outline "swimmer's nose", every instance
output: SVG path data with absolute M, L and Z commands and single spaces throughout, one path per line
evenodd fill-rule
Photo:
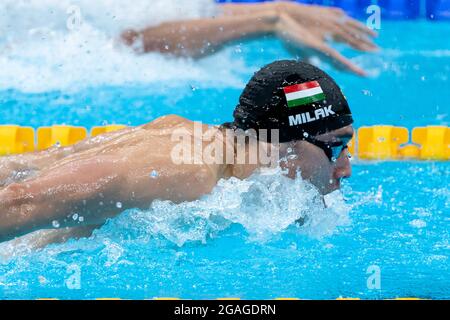
M 335 163 L 334 174 L 334 178 L 337 179 L 348 178 L 352 175 L 352 170 L 350 160 L 349 153 L 347 149 L 344 149 Z

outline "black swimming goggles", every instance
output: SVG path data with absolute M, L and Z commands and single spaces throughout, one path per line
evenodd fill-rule
M 337 141 L 327 142 L 322 141 L 315 138 L 308 138 L 310 137 L 303 139 L 306 141 L 322 149 L 325 153 L 325 154 L 331 162 L 336 162 L 343 150 L 348 149 L 348 143 L 350 142 L 351 138 L 341 139 Z

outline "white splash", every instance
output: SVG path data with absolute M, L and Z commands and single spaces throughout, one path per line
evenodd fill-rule
M 344 201 L 342 194 L 338 191 L 328 195 L 324 199 L 311 184 L 299 178 L 292 180 L 282 175 L 281 168 L 263 170 L 244 180 L 235 179 L 221 180 L 211 193 L 195 201 L 176 204 L 169 201 L 154 201 L 148 210 L 128 210 L 110 221 L 100 229 L 96 231 L 91 239 L 52 246 L 45 250 L 55 253 L 69 250 L 82 249 L 88 250 L 94 247 L 102 247 L 106 244 L 116 243 L 115 248 L 130 242 L 145 244 L 156 239 L 164 239 L 178 246 L 191 242 L 205 243 L 211 238 L 220 237 L 220 233 L 234 224 L 241 226 L 245 231 L 244 237 L 251 241 L 264 242 L 270 240 L 284 232 L 290 227 L 297 225 L 295 232 L 314 238 L 322 238 L 334 234 L 338 226 L 345 226 L 350 223 L 349 212 L 351 208 Z M 32 252 L 36 248 L 45 247 L 45 240 L 53 231 L 41 231 L 7 243 L 0 244 L 0 261 Z M 299 220 L 305 221 L 301 227 L 295 223 Z M 114 249 L 114 254 L 120 251 Z
M 133 210 L 113 220 L 106 229 L 120 230 L 127 229 L 127 231 L 145 238 L 162 236 L 169 241 L 181 246 L 190 241 L 200 241 L 204 243 L 232 224 L 241 225 L 249 235 L 249 239 L 256 241 L 265 241 L 284 231 L 300 219 L 304 219 L 305 224 L 299 228 L 299 232 L 317 238 L 332 235 L 338 226 L 347 225 L 350 221 L 348 214 L 350 209 L 344 202 L 342 195 L 336 192 L 328 196 L 327 207 L 315 188 L 300 178 L 293 180 L 281 175 L 280 169 L 269 169 L 256 174 L 245 180 L 241 180 L 234 178 L 227 180 L 221 180 L 211 194 L 207 195 L 196 201 L 177 204 L 167 201 L 154 201 L 148 210 Z
M 68 90 L 75 91 L 90 86 L 153 83 L 168 86 L 173 82 L 191 84 L 201 82 L 203 86 L 207 85 L 215 87 L 239 87 L 243 85 L 236 73 L 245 68 L 241 60 L 228 58 L 232 50 L 226 50 L 199 62 L 155 54 L 138 55 L 118 41 L 121 32 L 130 28 L 141 28 L 158 24 L 167 21 L 214 16 L 217 8 L 213 0 L 135 0 L 131 2 L 122 0 L 17 0 L 2 0 L 0 4 L 0 79 L 0 90 L 13 88 L 26 92 L 42 92 L 54 90 Z

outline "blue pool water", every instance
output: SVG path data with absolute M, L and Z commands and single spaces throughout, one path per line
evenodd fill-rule
M 333 299 L 338 297 L 387 298 L 411 296 L 437 299 L 450 298 L 449 243 L 450 217 L 449 162 L 360 162 L 355 160 L 352 178 L 344 183 L 342 199 L 337 193 L 330 197 L 334 204 L 331 208 L 323 208 L 314 190 L 301 181 L 288 181 L 272 173 L 242 181 L 223 182 L 211 194 L 193 203 L 176 205 L 158 201 L 145 211 L 130 210 L 110 221 L 90 238 L 30 251 L 28 242 L 21 245 L 0 244 L 0 298 L 79 298 L 88 299 L 100 297 L 143 298 L 163 297 L 202 298 L 235 297 L 254 299 L 259 298 L 295 297 L 309 299 Z M 134 70 L 131 54 L 123 59 L 135 74 L 123 77 L 123 69 L 106 75 L 98 56 L 79 56 L 81 73 L 68 76 L 68 62 L 62 58 L 61 66 L 45 62 L 41 69 L 29 71 L 42 74 L 42 79 L 19 79 L 14 72 L 37 64 L 30 56 L 15 58 L 13 52 L 8 58 L 9 74 L 0 75 L 0 124 L 11 123 L 36 127 L 62 123 L 89 127 L 113 123 L 138 125 L 171 112 L 193 119 L 216 124 L 229 120 L 243 85 L 259 67 L 276 59 L 295 58 L 295 53 L 288 52 L 277 39 L 268 39 L 234 44 L 217 55 L 198 62 L 171 59 L 154 56 L 137 58 Z M 377 43 L 384 49 L 379 53 L 367 56 L 344 48 L 343 53 L 370 72 L 370 78 L 360 78 L 336 71 L 320 61 L 321 66 L 333 76 L 342 87 L 352 107 L 357 125 L 389 124 L 408 127 L 449 124 L 450 24 L 416 21 L 383 23 Z M 379 269 L 381 276 L 380 288 L 370 289 L 367 284 L 371 268 Z M 302 228 L 292 224 L 300 216 L 308 216 L 307 222 Z M 79 286 L 70 285 L 70 280 L 79 275 Z M 41 51 L 35 57 L 47 56 L 49 52 Z M 62 77 L 60 82 L 54 81 L 55 76 Z M 161 63 L 163 68 L 150 69 Z M 97 70 L 92 61 L 99 62 Z M 89 77 L 82 75 L 91 70 Z

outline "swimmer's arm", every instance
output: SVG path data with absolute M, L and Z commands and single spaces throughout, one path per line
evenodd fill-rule
M 159 165 L 165 169 L 158 172 L 158 176 L 154 178 L 149 175 L 154 165 L 139 167 L 118 157 L 108 156 L 98 156 L 90 159 L 67 162 L 54 168 L 49 168 L 39 174 L 39 176 L 22 183 L 14 183 L 0 189 L 0 242 L 8 241 L 40 229 L 65 228 L 90 225 L 98 225 L 128 209 L 135 208 L 147 208 L 154 199 L 169 200 L 175 202 L 191 201 L 211 191 L 216 183 L 216 179 L 206 167 L 192 165 L 179 165 L 172 163 L 163 163 Z M 83 221 L 73 219 L 74 214 L 83 217 Z
M 35 177 L 24 182 L 14 183 L 0 189 L 0 243 L 38 230 L 55 228 L 52 222 L 56 221 L 59 228 L 67 228 L 98 225 L 130 208 L 147 208 L 154 199 L 169 200 L 175 202 L 191 201 L 211 191 L 217 182 L 217 178 L 203 166 L 177 164 L 164 158 L 160 160 L 134 159 L 135 163 L 121 156 L 105 156 L 98 155 L 94 157 L 69 159 L 44 169 Z M 150 130 L 172 124 L 183 123 L 187 120 L 177 116 L 167 116 L 140 127 L 136 130 Z M 74 214 L 83 217 L 83 221 L 73 219 Z M 129 131 L 125 130 L 116 135 L 126 135 Z M 157 178 L 150 175 L 156 168 Z M 116 205 L 121 202 L 121 206 Z
M 225 15 L 212 18 L 199 19 L 164 23 L 158 26 L 145 29 L 141 31 L 127 30 L 122 34 L 122 38 L 127 45 L 136 45 L 137 41 L 142 41 L 142 48 L 136 48 L 145 52 L 157 51 L 163 53 L 169 53 L 181 56 L 185 56 L 200 57 L 215 52 L 216 49 L 230 41 L 274 32 L 278 17 L 277 12 L 272 10 L 250 13 L 246 15 Z
M 37 249 L 45 247 L 51 244 L 58 244 L 67 242 L 71 239 L 75 239 L 88 238 L 92 236 L 93 232 L 101 227 L 101 225 L 89 225 L 85 226 L 81 226 L 77 227 L 67 228 L 56 230 L 50 230 L 46 233 L 44 237 L 40 237 L 34 244 L 33 242 L 33 247 Z
M 116 165 L 118 159 L 105 159 L 98 157 L 94 159 L 68 163 L 55 169 L 46 170 L 37 177 L 22 183 L 14 183 L 0 189 L 0 242 L 8 241 L 40 229 L 67 228 L 102 224 L 110 217 L 119 214 L 123 209 L 117 208 L 115 202 L 110 199 L 118 199 L 123 180 L 120 165 Z M 84 219 L 82 221 L 72 218 L 76 214 Z
M 14 247 L 26 245 L 28 249 L 36 250 L 37 249 L 43 248 L 51 244 L 58 244 L 67 242 L 71 239 L 75 239 L 88 238 L 92 236 L 93 232 L 101 227 L 101 225 L 86 225 L 88 226 L 83 226 L 68 228 L 46 230 L 42 230 L 32 233 L 25 237 L 21 237 L 11 241 L 10 244 Z
M 185 21 L 168 22 L 155 27 L 151 27 L 141 31 L 129 30 L 122 33 L 122 40 L 127 44 L 134 47 L 139 52 L 148 52 L 155 51 L 163 53 L 170 53 L 181 56 L 188 56 L 199 57 L 213 53 L 219 48 L 230 41 L 272 33 L 299 49 L 304 58 L 319 56 L 329 61 L 339 68 L 348 70 L 361 76 L 366 73 L 333 48 L 328 45 L 329 38 L 346 43 L 356 49 L 363 51 L 374 51 L 378 48 L 371 39 L 377 34 L 357 21 L 347 16 L 341 9 L 307 5 L 303 5 L 293 2 L 279 1 L 281 2 L 262 3 L 245 5 L 241 4 L 228 4 L 222 5 L 223 15 L 217 17 Z

